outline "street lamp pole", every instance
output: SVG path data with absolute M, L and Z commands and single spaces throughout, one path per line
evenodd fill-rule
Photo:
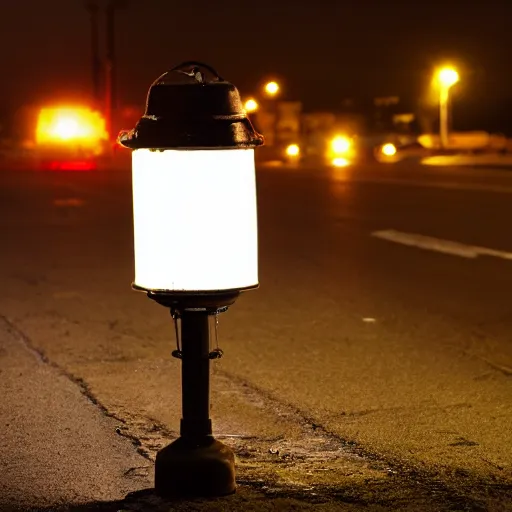
M 438 74 L 438 79 L 440 90 L 439 106 L 440 110 L 439 114 L 440 118 L 440 136 L 441 148 L 446 149 L 449 145 L 449 118 L 450 96 L 450 90 L 453 85 L 458 82 L 459 76 L 456 70 L 452 68 L 442 68 Z
M 87 0 L 85 4 L 86 9 L 89 11 L 90 19 L 91 51 L 91 65 L 92 75 L 93 95 L 95 102 L 100 103 L 101 85 L 101 60 L 99 54 L 99 25 L 98 20 L 99 8 L 97 0 Z
M 441 86 L 440 91 L 440 136 L 441 144 L 442 148 L 446 149 L 449 144 L 449 87 Z
M 158 452 L 155 463 L 155 489 L 158 494 L 165 497 L 195 496 L 202 497 L 223 496 L 236 490 L 234 453 L 231 449 L 213 437 L 212 424 L 210 417 L 210 360 L 222 357 L 221 349 L 210 350 L 210 317 L 215 318 L 233 304 L 239 295 L 239 291 L 209 294 L 148 292 L 148 297 L 169 309 L 174 320 L 179 341 L 177 350 L 173 351 L 173 356 L 181 360 L 182 406 L 182 417 L 180 423 L 180 437 Z
M 210 409 L 209 382 L 210 338 L 209 321 L 210 313 L 206 310 L 195 311 L 185 310 L 181 313 L 182 371 L 182 417 L 180 430 L 181 435 L 202 438 L 212 435 L 212 426 L 209 414 Z
M 270 81 L 264 85 L 264 91 L 268 99 L 270 107 L 269 111 L 272 116 L 272 144 L 275 148 L 278 142 L 278 131 L 279 121 L 278 117 L 279 113 L 276 97 L 280 91 L 280 87 L 278 83 L 274 81 Z
M 106 47 L 105 70 L 105 111 L 106 127 L 110 138 L 112 135 L 112 114 L 115 98 L 114 99 L 115 91 L 115 9 L 113 1 L 109 3 L 106 9 Z
M 116 11 L 128 7 L 128 0 L 110 0 L 106 6 L 105 19 L 106 54 L 105 63 L 105 115 L 107 127 L 107 132 L 111 137 L 113 121 L 118 106 L 116 73 L 117 69 L 116 50 Z

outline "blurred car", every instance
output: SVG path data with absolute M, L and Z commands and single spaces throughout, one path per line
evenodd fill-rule
M 289 164 L 297 164 L 302 162 L 320 165 L 324 165 L 336 167 L 344 167 L 353 163 L 360 157 L 360 153 L 356 139 L 343 135 L 337 135 L 324 138 L 320 144 L 312 145 L 305 143 L 294 142 L 286 146 L 282 151 L 281 160 Z
M 377 161 L 381 163 L 395 163 L 409 159 L 421 159 L 430 154 L 430 150 L 426 148 L 416 141 L 401 144 L 394 142 L 386 142 L 374 148 L 374 156 Z
M 88 170 L 97 169 L 97 159 L 106 152 L 108 145 L 108 135 L 105 121 L 100 113 L 87 107 L 45 107 L 39 111 L 36 128 L 34 149 L 41 166 L 44 170 Z

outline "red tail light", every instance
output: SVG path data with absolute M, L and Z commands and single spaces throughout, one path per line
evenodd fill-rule
M 54 161 L 43 162 L 42 165 L 43 170 L 60 171 L 89 171 L 97 169 L 97 163 L 92 160 L 56 160 Z

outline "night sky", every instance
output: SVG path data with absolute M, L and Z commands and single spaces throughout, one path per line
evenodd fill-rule
M 197 59 L 211 64 L 245 93 L 255 92 L 262 80 L 274 77 L 283 81 L 286 97 L 304 100 L 308 108 L 337 108 L 346 97 L 369 98 L 379 95 L 399 95 L 407 105 L 425 95 L 434 65 L 448 60 L 460 66 L 461 82 L 457 87 L 455 103 L 458 115 L 482 125 L 505 117 L 506 105 L 512 106 L 511 29 L 512 1 L 430 2 L 425 3 L 369 0 L 261 0 L 257 2 L 222 0 L 214 1 L 196 0 L 131 0 L 129 8 L 117 14 L 117 36 L 119 96 L 123 102 L 143 104 L 148 86 L 164 70 L 184 60 Z M 89 22 L 83 0 L 2 0 L 0 19 L 1 68 L 0 107 L 14 107 L 26 102 L 54 100 L 60 98 L 87 98 L 91 88 Z

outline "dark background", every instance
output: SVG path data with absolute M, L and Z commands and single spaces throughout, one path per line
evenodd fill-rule
M 246 94 L 257 91 L 263 81 L 271 77 L 281 80 L 286 98 L 303 100 L 306 109 L 327 108 L 337 110 L 345 98 L 354 98 L 357 104 L 367 104 L 374 96 L 399 95 L 405 110 L 415 108 L 419 101 L 428 103 L 431 78 L 436 65 L 447 62 L 457 65 L 462 79 L 454 91 L 454 127 L 462 129 L 486 129 L 512 132 L 509 109 L 512 105 L 510 62 L 511 34 L 508 28 L 512 12 L 512 2 L 488 1 L 423 3 L 362 0 L 321 0 L 309 1 L 279 0 L 254 2 L 229 0 L 205 1 L 130 0 L 128 8 L 117 13 L 118 90 L 121 103 L 143 104 L 148 86 L 162 71 L 184 60 L 195 59 L 209 62 Z M 83 0 L 3 0 L 0 19 L 0 110 L 9 110 L 28 102 L 88 99 L 91 88 L 89 19 Z

